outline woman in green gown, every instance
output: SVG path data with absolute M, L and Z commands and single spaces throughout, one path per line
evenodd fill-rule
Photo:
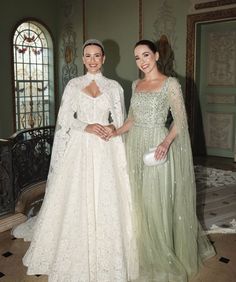
M 157 68 L 157 62 L 159 54 L 154 43 L 147 40 L 142 40 L 135 44 L 134 52 L 137 66 L 144 74 L 144 78 L 133 82 L 133 92 L 128 117 L 123 126 L 117 129 L 115 135 L 119 135 L 127 132 L 126 147 L 128 167 L 136 214 L 135 215 L 139 250 L 140 270 L 140 278 L 135 281 L 152 282 L 186 282 L 197 273 L 202 261 L 214 255 L 215 251 L 202 230 L 196 215 L 196 191 L 191 148 L 184 102 L 180 84 L 175 78 L 163 75 Z M 144 152 L 155 146 L 155 157 L 158 161 L 167 157 L 167 161 L 161 165 L 148 166 L 144 164 L 143 159 Z M 169 108 L 174 120 L 168 130 L 165 126 L 166 120 Z

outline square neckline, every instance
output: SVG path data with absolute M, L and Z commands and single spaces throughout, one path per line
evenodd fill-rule
M 147 91 L 148 90 L 144 91 L 138 91 L 136 90 L 137 84 L 137 83 L 140 79 L 135 81 L 134 89 L 134 93 L 137 94 L 141 95 L 144 94 L 154 94 L 159 93 L 163 90 L 166 85 L 169 78 L 168 76 L 163 82 L 160 88 L 158 89 Z

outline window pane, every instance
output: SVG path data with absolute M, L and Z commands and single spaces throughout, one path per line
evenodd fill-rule
M 33 22 L 23 22 L 17 29 L 13 37 L 14 74 L 15 78 L 15 98 L 16 126 L 17 130 L 25 128 L 32 128 L 32 127 L 49 125 L 49 108 L 50 110 L 49 101 L 50 101 L 49 97 L 51 94 L 48 87 L 49 67 L 49 49 L 47 40 L 42 29 Z

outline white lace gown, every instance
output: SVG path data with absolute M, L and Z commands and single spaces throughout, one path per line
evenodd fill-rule
M 87 95 L 82 90 L 94 77 L 88 74 L 84 76 L 73 79 L 68 85 L 63 96 L 61 108 L 59 112 L 56 136 L 54 143 L 51 165 L 44 201 L 34 226 L 34 231 L 30 247 L 23 259 L 23 263 L 28 267 L 28 274 L 47 274 L 50 281 L 65 282 L 123 282 L 131 280 L 137 276 L 137 256 L 131 216 L 132 212 L 132 206 L 129 181 L 127 171 L 124 144 L 120 137 L 114 138 L 107 142 L 92 134 L 86 133 L 83 129 L 88 123 L 99 123 L 107 126 L 109 114 L 118 127 L 123 121 L 122 104 L 122 89 L 115 81 L 109 80 L 100 74 L 94 76 L 102 94 L 95 98 Z M 16 237 L 27 236 L 27 222 L 14 231 Z

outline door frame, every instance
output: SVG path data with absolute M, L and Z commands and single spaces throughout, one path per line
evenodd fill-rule
M 228 21 L 236 19 L 236 8 L 230 8 L 232 9 L 227 9 L 208 12 L 198 14 L 188 15 L 187 18 L 187 31 L 186 54 L 186 95 L 185 99 L 186 101 L 186 110 L 188 115 L 189 129 L 192 144 L 193 152 L 197 151 L 196 147 L 197 147 L 196 137 L 195 139 L 196 132 L 195 130 L 197 122 L 198 104 L 199 103 L 197 90 L 196 87 L 196 44 L 197 46 L 196 38 L 197 24 L 202 23 L 222 21 Z

